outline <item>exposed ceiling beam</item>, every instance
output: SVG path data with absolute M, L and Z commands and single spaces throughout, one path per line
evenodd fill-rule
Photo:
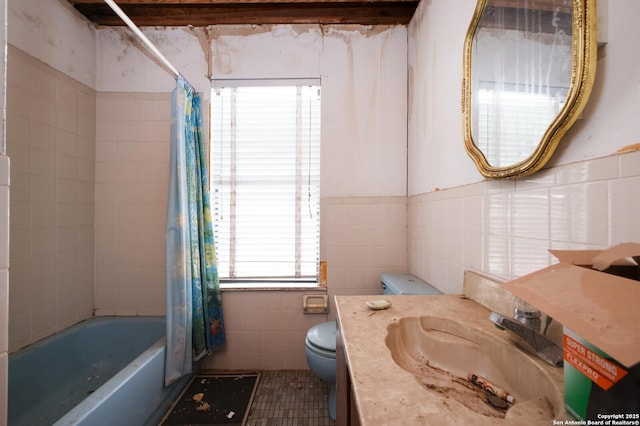
M 418 4 L 418 0 L 394 0 L 358 2 L 339 0 L 245 0 L 241 2 L 229 0 L 117 0 L 118 5 L 138 26 L 200 26 L 230 24 L 329 24 L 404 25 L 408 24 Z M 68 0 L 76 9 L 94 23 L 107 26 L 119 26 L 124 24 L 106 4 L 99 0 Z

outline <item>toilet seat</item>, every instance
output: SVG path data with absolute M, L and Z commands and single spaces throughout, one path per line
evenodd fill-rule
M 305 340 L 305 344 L 307 348 L 310 352 L 314 353 L 319 356 L 326 358 L 335 359 L 336 357 L 336 352 L 327 350 L 316 346 L 311 343 L 307 337 Z
M 335 320 L 318 324 L 309 329 L 305 341 L 305 345 L 313 352 L 320 356 L 336 359 L 336 325 Z

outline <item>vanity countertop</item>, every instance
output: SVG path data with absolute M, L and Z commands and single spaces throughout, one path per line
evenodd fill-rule
M 369 296 L 336 296 L 336 315 L 339 324 L 355 402 L 361 426 L 398 425 L 423 425 L 427 424 L 452 425 L 462 424 L 491 425 L 499 424 L 495 418 L 480 418 L 461 404 L 438 393 L 427 390 L 414 376 L 396 364 L 385 344 L 387 326 L 403 317 L 417 317 L 427 315 L 463 321 L 469 325 L 491 334 L 511 344 L 505 332 L 497 329 L 488 318 L 490 312 L 483 306 L 461 295 L 417 296 Z M 563 369 L 550 367 L 539 360 L 540 365 L 549 370 L 562 395 Z M 384 299 L 391 301 L 391 307 L 384 310 L 373 311 L 368 308 L 366 301 Z

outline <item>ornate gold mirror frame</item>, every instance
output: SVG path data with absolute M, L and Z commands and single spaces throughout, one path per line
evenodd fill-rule
M 571 27 L 571 73 L 568 91 L 559 111 L 546 130 L 533 152 L 526 159 L 507 165 L 492 165 L 473 138 L 472 117 L 478 111 L 473 111 L 472 75 L 474 50 L 474 42 L 479 25 L 488 3 L 493 6 L 508 7 L 516 2 L 512 0 L 478 0 L 476 8 L 465 39 L 463 63 L 462 106 L 465 146 L 468 154 L 472 158 L 481 174 L 488 178 L 513 178 L 528 175 L 541 169 L 551 157 L 563 136 L 576 121 L 586 104 L 594 81 L 597 61 L 596 18 L 596 0 L 570 0 L 572 4 Z M 528 3 L 535 4 L 541 2 L 529 0 Z

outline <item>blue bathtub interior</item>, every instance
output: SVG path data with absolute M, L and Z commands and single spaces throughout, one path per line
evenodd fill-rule
M 29 425 L 50 424 L 71 425 L 84 424 L 92 426 L 102 424 L 137 425 L 157 423 L 173 401 L 187 384 L 190 377 L 186 376 L 169 388 L 164 388 L 165 322 L 163 317 L 101 317 L 85 321 L 15 353 L 9 356 L 8 399 L 8 421 L 10 425 Z

